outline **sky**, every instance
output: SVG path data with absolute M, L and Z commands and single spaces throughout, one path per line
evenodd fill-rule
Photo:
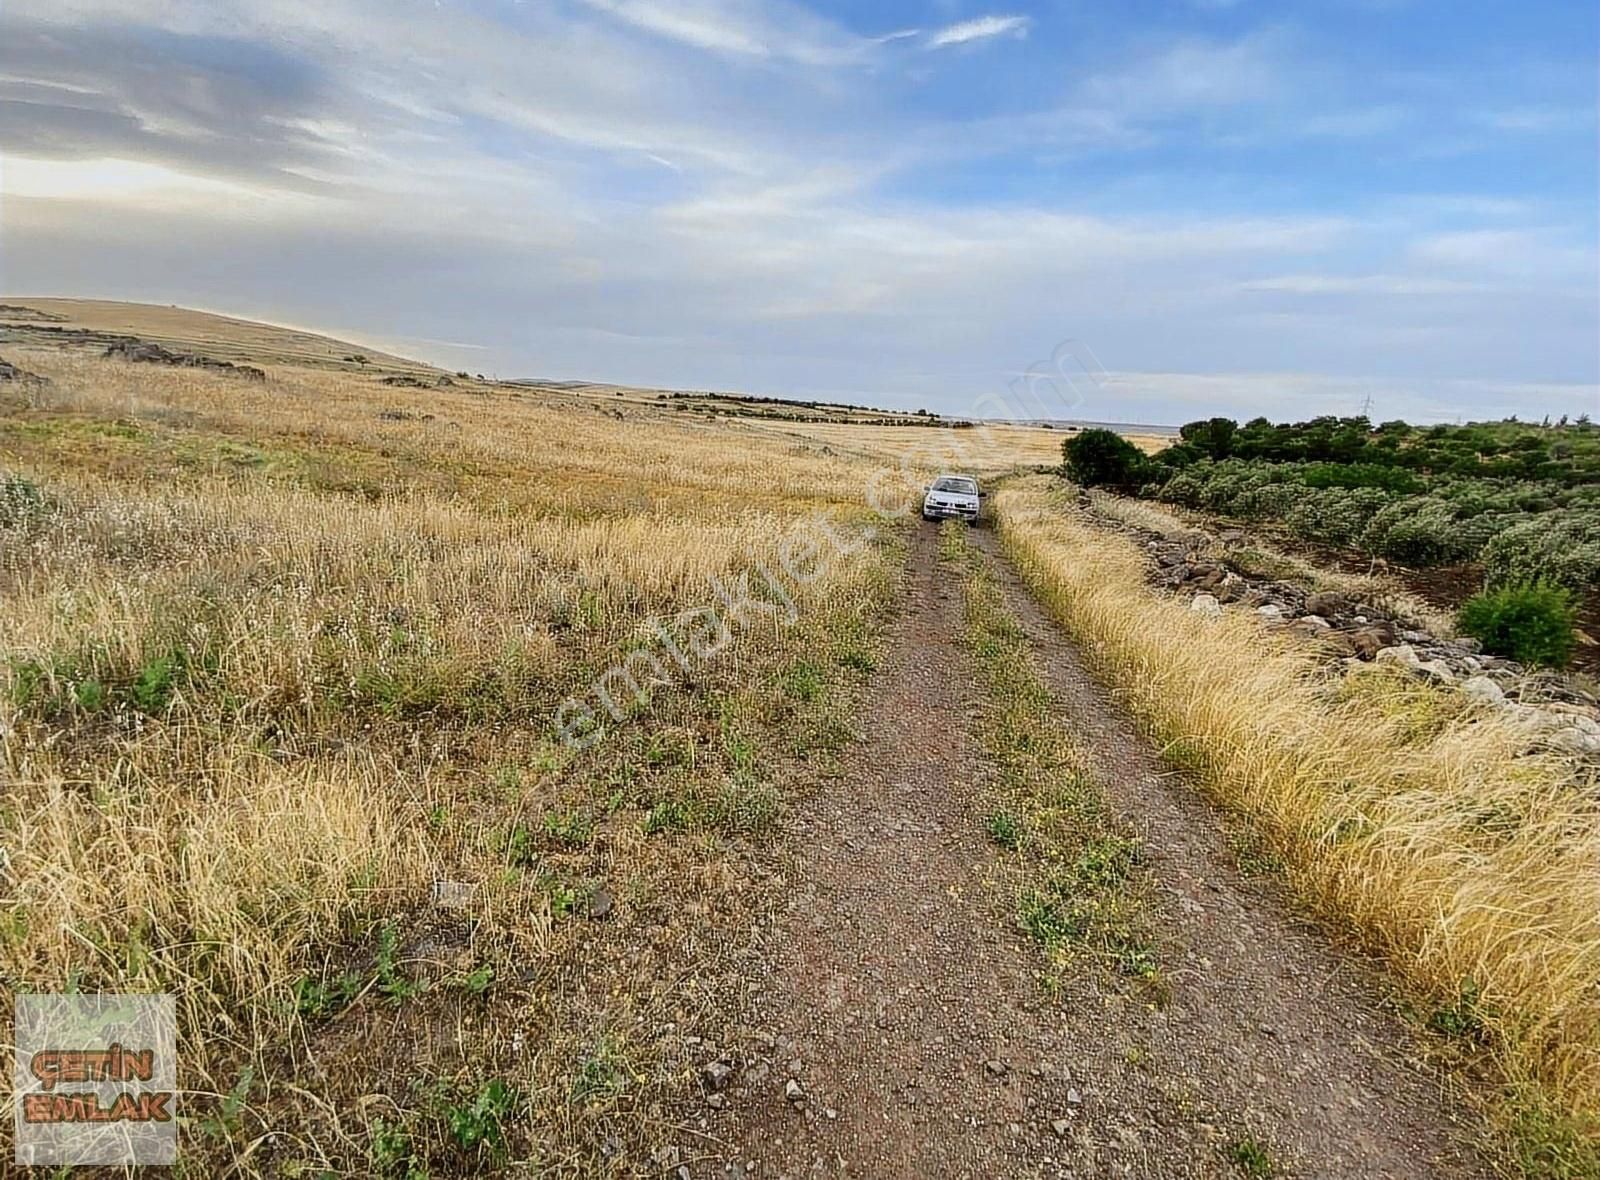
M 1600 209 L 1596 115 L 1600 7 L 1586 0 L 1123 0 L 1119 3 L 934 0 L 5 0 L 0 6 L 0 292 L 169 302 L 327 330 L 469 372 L 762 393 L 964 413 L 1174 424 L 1217 413 L 1284 420 L 1367 409 L 1377 421 L 1600 413 Z

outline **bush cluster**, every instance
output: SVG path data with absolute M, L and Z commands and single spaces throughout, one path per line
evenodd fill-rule
M 1304 540 L 1351 548 L 1416 567 L 1481 560 L 1491 588 L 1541 581 L 1578 590 L 1600 582 L 1600 430 L 1586 420 L 1535 425 L 1514 421 L 1419 429 L 1397 421 L 1374 426 L 1364 418 L 1326 418 L 1278 426 L 1259 418 L 1242 426 L 1215 417 L 1183 426 L 1178 443 L 1151 457 L 1138 456 L 1114 483 L 1139 485 L 1140 495 L 1242 519 L 1276 522 Z

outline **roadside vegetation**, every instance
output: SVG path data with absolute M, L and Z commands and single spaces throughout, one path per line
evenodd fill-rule
M 1570 765 L 1531 754 L 1515 726 L 1451 693 L 1378 665 L 1338 681 L 1319 675 L 1314 655 L 1242 614 L 1208 619 L 1147 587 L 1142 553 L 1132 541 L 1100 527 L 1054 482 L 1039 477 L 1010 484 L 992 500 L 1004 544 L 1040 597 L 1141 720 L 1224 804 L 1246 815 L 1269 843 L 1289 882 L 1330 925 L 1359 937 L 1408 981 L 1428 1022 L 1469 1055 L 1492 1057 L 1506 1088 L 1502 1115 L 1530 1176 L 1600 1175 L 1600 794 L 1594 782 L 1573 782 Z
M 1327 418 L 1292 424 L 1214 418 L 1184 425 L 1179 442 L 1148 457 L 1106 431 L 1088 431 L 1065 444 L 1068 472 L 1081 484 L 1111 486 L 1149 498 L 1251 521 L 1270 521 L 1305 541 L 1354 550 L 1414 567 L 1480 562 L 1489 588 L 1546 582 L 1582 592 L 1600 584 L 1600 427 L 1585 419 L 1538 424 L 1514 421 L 1415 427 L 1399 421 L 1373 425 L 1366 418 Z
M 643 1160 L 670 1133 L 672 1100 L 696 1085 L 697 1043 L 744 1000 L 729 964 L 777 885 L 768 867 L 780 815 L 848 739 L 859 686 L 871 671 L 899 542 L 880 535 L 785 583 L 797 622 L 760 578 L 816 520 L 858 539 L 867 522 L 860 492 L 874 468 L 800 441 L 731 434 L 648 409 L 635 414 L 472 388 L 399 390 L 357 373 L 277 368 L 261 383 L 38 350 L 23 355 L 50 385 L 0 396 L 0 831 L 0 1004 L 22 989 L 173 991 L 179 996 L 186 1174 L 445 1176 L 521 1161 L 541 1175 L 593 1175 L 620 1159 Z M 638 685 L 611 681 L 625 718 L 581 750 L 561 741 L 556 709 L 622 661 L 661 648 L 652 620 L 718 603 L 714 582 L 754 588 L 726 652 L 681 670 L 672 659 L 627 664 Z
M 962 576 L 966 645 L 988 688 L 977 735 L 995 770 L 986 790 L 985 833 L 1006 855 L 1006 882 L 1016 895 L 1016 924 L 1045 954 L 1044 984 L 1054 990 L 1079 965 L 1088 961 L 1162 993 L 1162 980 L 1154 931 L 1146 907 L 1148 883 L 1138 839 L 1110 811 L 1071 735 L 1064 729 L 1020 624 L 1005 605 L 1000 588 L 960 522 L 946 522 L 941 531 L 941 557 Z

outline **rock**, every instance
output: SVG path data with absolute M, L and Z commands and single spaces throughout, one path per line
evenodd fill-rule
M 1075 1088 L 1069 1088 L 1067 1092 L 1067 1100 L 1070 1105 L 1080 1105 L 1082 1101 L 1081 1093 Z
M 1349 600 L 1345 595 L 1330 591 L 1320 591 L 1309 594 L 1306 599 L 1305 609 L 1310 614 L 1329 617 L 1338 615 L 1349 608 Z
M 791 1078 L 785 1083 L 784 1094 L 786 1100 L 796 1107 L 803 1106 L 806 1100 L 806 1095 L 804 1089 L 796 1079 Z
M 717 1060 L 704 1065 L 700 1072 L 701 1080 L 710 1091 L 719 1091 L 723 1089 L 731 1078 L 734 1071 L 732 1065 L 722 1060 Z
M 1393 629 L 1382 623 L 1352 631 L 1346 635 L 1358 656 L 1365 660 L 1373 660 L 1381 650 L 1394 646 L 1396 639 Z
M 1267 603 L 1257 608 L 1257 613 L 1263 617 L 1272 620 L 1281 620 L 1285 615 L 1284 608 L 1275 603 Z
M 1198 589 L 1209 589 L 1222 583 L 1226 577 L 1226 571 L 1217 566 L 1202 564 L 1191 567 L 1188 581 Z
M 1569 714 L 1571 723 L 1576 728 L 1588 735 L 1600 738 L 1600 722 L 1589 716 L 1581 714 Z
M 1068 1135 L 1071 1125 L 1070 1121 L 1064 1118 L 1060 1118 L 1052 1121 L 1050 1125 L 1052 1130 L 1057 1137 L 1064 1138 Z
M 1461 689 L 1467 696 L 1481 703 L 1492 705 L 1503 705 L 1506 699 L 1504 691 L 1494 680 L 1482 675 L 1475 675 L 1462 682 Z
M 614 905 L 614 900 L 610 891 L 603 886 L 598 888 L 590 895 L 588 907 L 588 916 L 592 919 L 603 919 L 611 913 Z
M 1248 539 L 1246 531 L 1235 529 L 1221 531 L 1218 538 L 1221 543 L 1226 546 L 1237 546 L 1245 544 Z
M 1393 663 L 1408 668 L 1415 668 L 1420 662 L 1414 648 L 1408 643 L 1403 643 L 1392 646 L 1386 647 L 1376 652 L 1373 658 L 1375 662 L 1387 664 Z
M 1207 593 L 1202 593 L 1195 596 L 1190 605 L 1190 609 L 1196 613 L 1209 618 L 1221 617 L 1222 612 L 1221 605 L 1216 597 Z
M 1331 630 L 1332 626 L 1330 621 L 1318 614 L 1313 613 L 1304 616 L 1296 622 L 1313 631 L 1322 631 Z
M 1549 733 L 1546 739 L 1549 745 L 1563 752 L 1584 756 L 1600 754 L 1600 736 L 1575 725 L 1570 725 L 1558 728 Z
M 722 1109 L 726 1101 L 724 1094 L 714 1092 L 706 1096 L 706 1102 L 709 1107 L 713 1109 Z
M 997 1059 L 991 1059 L 985 1062 L 985 1067 L 991 1076 L 1000 1076 L 1004 1074 L 1007 1068 L 1004 1062 Z
M 1422 674 L 1429 679 L 1439 683 L 1454 683 L 1456 676 L 1448 664 L 1443 659 L 1433 659 L 1426 661 L 1420 661 L 1414 665 L 1414 670 Z

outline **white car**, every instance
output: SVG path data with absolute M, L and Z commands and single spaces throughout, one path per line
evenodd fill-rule
M 942 475 L 926 488 L 921 512 L 925 520 L 958 518 L 971 522 L 976 521 L 979 513 L 981 494 L 976 480 L 968 476 Z

